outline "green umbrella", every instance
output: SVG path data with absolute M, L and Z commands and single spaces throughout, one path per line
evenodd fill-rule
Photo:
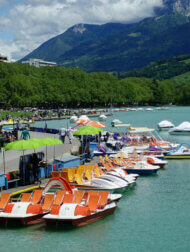
M 77 131 L 72 135 L 81 135 L 82 137 L 82 156 L 83 154 L 83 136 L 86 135 L 93 135 L 100 134 L 98 133 L 103 131 L 103 130 L 99 128 L 92 126 L 84 126 L 80 127 L 78 131 Z
M 79 130 L 74 133 L 74 135 L 93 135 L 100 134 L 98 133 L 103 131 L 103 130 L 99 128 L 91 126 L 82 126 L 84 127 L 80 127 Z
M 38 148 L 42 146 L 42 144 L 38 142 L 32 141 L 32 139 L 28 139 L 30 140 L 20 140 L 9 143 L 6 145 L 5 149 L 8 150 L 14 149 L 15 150 L 23 150 L 23 176 L 24 180 L 23 183 L 25 186 L 25 178 L 24 161 L 24 150 L 30 149 L 34 149 Z
M 62 141 L 58 139 L 54 138 L 32 138 L 31 141 L 37 142 L 41 144 L 42 146 L 44 145 L 48 146 L 49 145 L 57 145 L 62 144 Z
M 51 145 L 55 145 L 53 146 L 57 145 L 62 144 L 62 141 L 58 139 L 54 138 L 32 138 L 31 141 L 37 142 L 41 144 L 41 146 L 46 146 L 46 162 L 47 160 L 47 146 Z M 55 157 L 55 148 L 54 150 L 54 159 Z
M 21 150 L 34 149 L 38 148 L 42 146 L 43 145 L 39 142 L 32 141 L 32 139 L 28 139 L 30 140 L 20 140 L 8 143 L 5 148 L 6 150 L 10 150 L 12 149 L 17 150 Z

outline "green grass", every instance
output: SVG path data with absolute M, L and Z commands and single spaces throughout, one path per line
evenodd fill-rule
M 0 119 L 1 119 L 5 118 L 7 114 L 10 115 L 10 116 L 15 118 L 24 117 L 32 116 L 34 114 L 31 112 L 18 112 L 4 111 L 0 111 Z
M 173 77 L 172 79 L 176 81 L 181 83 L 185 83 L 189 82 L 190 84 L 190 72 L 186 72 L 186 73 Z

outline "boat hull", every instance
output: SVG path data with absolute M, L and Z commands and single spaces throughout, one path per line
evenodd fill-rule
M 159 169 L 160 168 L 156 169 L 131 169 L 125 168 L 125 171 L 129 174 L 133 174 L 146 175 L 150 175 L 156 173 L 157 173 L 157 172 Z
M 80 218 L 81 219 L 74 219 L 76 220 L 70 219 L 65 220 L 51 219 L 45 219 L 46 224 L 49 225 L 54 225 L 59 223 L 63 223 L 64 224 L 68 223 L 76 227 L 78 227 L 86 225 L 90 223 L 92 223 L 108 215 L 113 213 L 115 211 L 116 207 L 115 205 L 113 208 L 106 209 L 105 211 L 98 212 L 94 214 Z
M 24 226 L 31 225 L 39 223 L 44 222 L 43 216 L 48 213 L 43 213 L 43 214 L 31 216 L 29 217 L 13 217 L 9 216 L 5 217 L 0 217 L 0 223 L 8 225 L 6 224 L 17 223 L 18 223 Z
M 190 159 L 190 155 L 169 155 L 167 156 L 168 155 L 164 156 L 164 159 Z

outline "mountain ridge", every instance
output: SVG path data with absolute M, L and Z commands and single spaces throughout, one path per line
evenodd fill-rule
M 77 67 L 89 72 L 98 71 L 105 71 L 109 72 L 116 71 L 125 71 L 144 66 L 150 62 L 150 61 L 158 59 L 158 57 L 171 57 L 179 54 L 190 53 L 190 49 L 188 45 L 189 42 L 188 35 L 190 38 L 189 25 L 184 25 L 190 23 L 190 0 L 163 0 L 165 8 L 155 10 L 157 16 L 145 19 L 137 23 L 127 24 L 113 23 L 109 23 L 101 25 L 82 24 L 78 24 L 69 28 L 67 31 L 45 42 L 29 54 L 19 61 L 25 61 L 30 58 L 40 58 L 44 60 L 53 61 L 57 62 L 59 65 Z M 170 44 L 162 36 L 168 37 Z M 153 44 L 155 39 L 156 45 L 154 50 Z M 143 49 L 147 53 L 143 54 Z M 179 31 L 181 27 L 183 32 Z M 188 42 L 183 42 L 184 39 Z M 185 32 L 185 26 L 187 30 Z M 160 44 L 157 43 L 158 40 Z

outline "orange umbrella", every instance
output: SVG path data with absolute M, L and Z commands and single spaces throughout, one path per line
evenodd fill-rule
M 72 123 L 85 124 L 90 121 L 87 120 L 81 119 L 80 119 L 76 120 Z
M 106 127 L 106 124 L 96 121 L 87 121 L 89 122 L 85 123 L 85 125 L 90 126 L 98 127 L 99 128 Z

